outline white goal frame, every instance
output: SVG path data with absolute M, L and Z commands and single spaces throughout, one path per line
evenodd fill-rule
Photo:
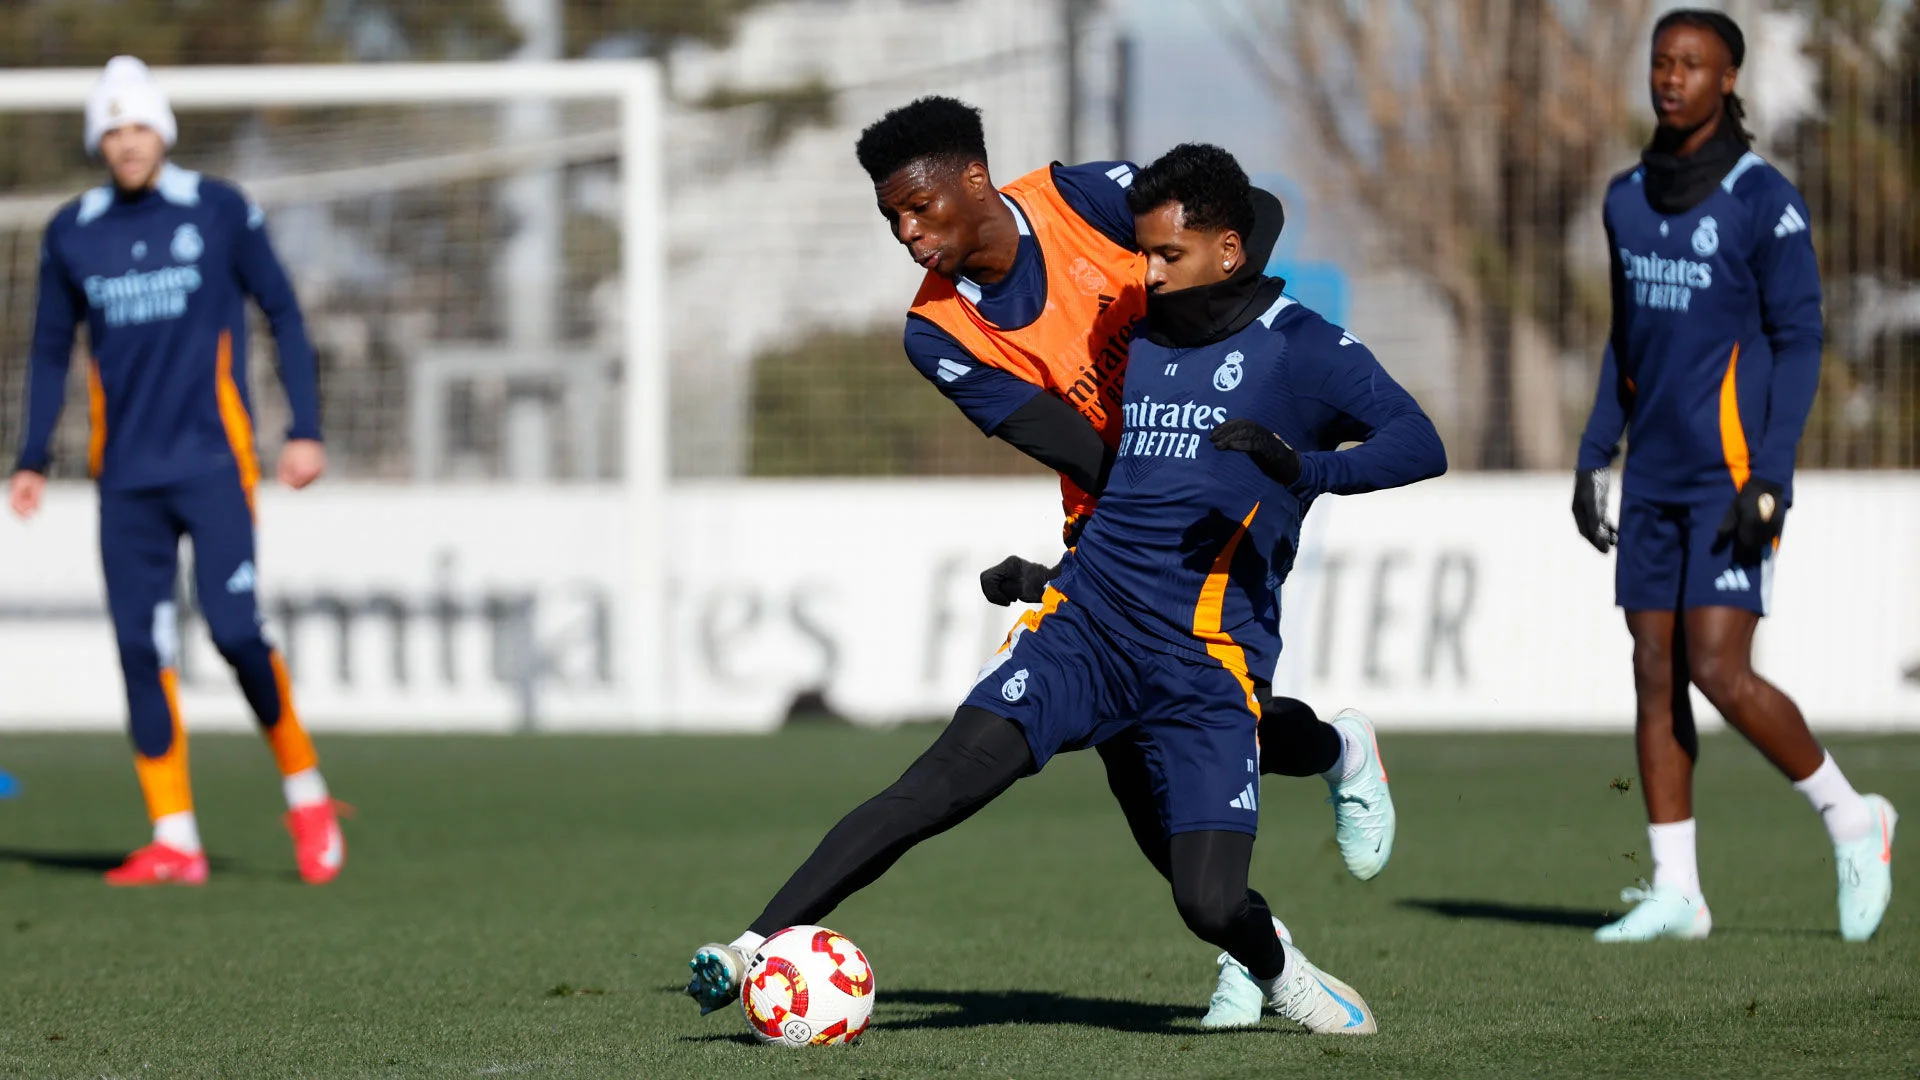
M 176 108 L 228 108 L 511 103 L 528 100 L 609 100 L 618 102 L 624 395 L 621 453 L 630 581 L 618 656 L 634 717 L 644 729 L 664 724 L 669 702 L 657 689 L 668 685 L 666 628 L 669 555 L 664 508 L 668 475 L 666 332 L 664 324 L 663 81 L 658 64 L 641 60 L 587 60 L 581 61 L 157 67 L 153 76 Z M 76 139 L 87 94 L 100 77 L 99 68 L 0 70 L 0 112 L 59 112 L 72 114 Z

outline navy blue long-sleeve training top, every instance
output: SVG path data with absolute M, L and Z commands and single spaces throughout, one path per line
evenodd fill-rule
M 1101 504 L 1053 583 L 1070 600 L 1100 612 L 1102 624 L 1151 649 L 1219 661 L 1231 669 L 1268 680 L 1279 655 L 1278 592 L 1292 566 L 1305 513 L 1317 495 L 1358 493 L 1405 485 L 1445 472 L 1445 449 L 1429 418 L 1362 344 L 1306 307 L 1283 295 L 1258 319 L 1218 343 L 1187 349 L 1159 346 L 1141 334 L 1133 339 L 1124 396 L 1124 431 Z M 1302 455 L 1302 476 L 1285 488 L 1263 473 L 1248 454 L 1214 449 L 1207 432 L 1232 417 L 1251 419 L 1280 435 Z
M 31 349 L 26 423 L 17 468 L 45 472 L 64 393 L 76 328 L 84 317 L 93 360 L 91 471 L 105 489 L 156 487 L 228 468 L 249 485 L 257 474 L 246 372 L 247 298 L 251 295 L 266 315 L 277 345 L 280 374 L 293 414 L 288 438 L 321 439 L 316 361 L 292 286 L 268 239 L 262 214 L 234 186 L 167 164 L 153 189 L 132 196 L 97 187 L 61 208 L 47 227 L 41 258 L 38 305 Z
M 1790 489 L 1797 449 L 1818 385 L 1823 337 L 1820 282 L 1804 199 L 1788 180 L 1756 154 L 1748 152 L 1706 199 L 1687 213 L 1664 216 L 1648 205 L 1640 167 L 1613 179 L 1605 198 L 1604 217 L 1612 254 L 1612 327 L 1594 406 L 1581 443 L 1577 467 L 1584 470 L 1608 466 L 1624 432 L 1629 444 L 1623 484 L 1628 495 L 1676 503 L 1730 497 L 1751 474 Z

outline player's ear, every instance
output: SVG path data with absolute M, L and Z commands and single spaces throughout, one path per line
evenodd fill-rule
M 1722 97 L 1731 94 L 1735 91 L 1739 71 L 1738 67 L 1728 67 L 1723 72 L 1720 90 Z
M 962 170 L 961 179 L 963 186 L 970 196 L 978 200 L 984 200 L 996 194 L 988 168 L 984 162 L 972 161 Z
M 1224 270 L 1238 270 L 1247 259 L 1240 234 L 1235 230 L 1230 229 L 1223 233 L 1219 244 Z

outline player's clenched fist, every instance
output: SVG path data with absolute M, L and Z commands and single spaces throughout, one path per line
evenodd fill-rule
M 280 481 L 287 486 L 297 490 L 309 485 L 323 474 L 327 466 L 327 457 L 324 444 L 316 440 L 306 439 L 293 439 L 284 444 L 279 460 L 278 473 Z
M 13 474 L 10 490 L 9 505 L 14 514 L 23 519 L 30 519 L 39 509 L 45 489 L 46 477 L 38 472 L 23 469 Z
M 1246 452 L 1264 473 L 1283 485 L 1291 485 L 1300 478 L 1302 465 L 1299 453 L 1281 437 L 1253 420 L 1242 418 L 1227 419 L 1211 431 L 1209 437 L 1216 450 Z
M 1058 570 L 1014 556 L 1009 557 L 981 573 L 980 578 L 983 594 L 990 602 L 1000 606 L 1007 606 L 1014 602 L 1037 603 L 1043 599 L 1046 585 Z

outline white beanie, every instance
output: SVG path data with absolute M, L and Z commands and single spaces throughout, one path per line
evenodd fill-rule
M 107 132 L 128 124 L 139 124 L 149 127 L 161 136 L 166 147 L 173 148 L 177 137 L 176 119 L 164 93 L 157 84 L 147 66 L 136 57 L 123 55 L 111 59 L 86 100 L 85 148 L 90 153 L 97 153 L 102 139 Z

